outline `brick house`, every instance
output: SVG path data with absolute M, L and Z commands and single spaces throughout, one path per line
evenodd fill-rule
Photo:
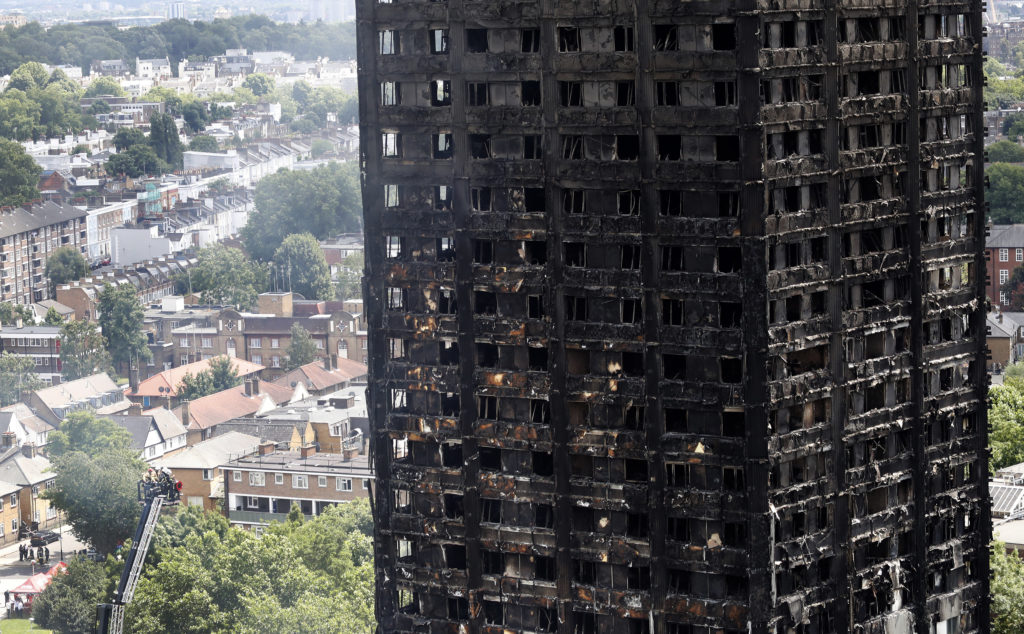
M 287 515 L 293 502 L 297 502 L 307 518 L 318 515 L 331 505 L 369 497 L 374 476 L 366 455 L 351 452 L 342 455 L 317 453 L 314 447 L 306 446 L 297 451 L 278 451 L 272 443 L 263 443 L 256 454 L 233 460 L 223 466 L 226 515 L 232 524 L 260 530 L 272 521 L 282 521 Z
M 218 502 L 223 496 L 221 473 L 221 466 L 245 454 L 255 452 L 259 444 L 258 438 L 235 432 L 223 435 L 198 443 L 172 455 L 153 461 L 153 467 L 168 467 L 182 484 L 182 503 L 194 506 L 200 506 L 209 511 L 216 511 Z
M 1000 289 L 1006 283 L 1012 275 L 1014 269 L 1024 265 L 1024 223 L 1014 225 L 991 225 L 986 244 L 986 255 L 988 279 L 986 293 L 992 304 L 1005 307 L 1010 305 L 1010 297 Z

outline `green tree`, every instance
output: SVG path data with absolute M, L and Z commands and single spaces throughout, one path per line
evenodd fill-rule
M 153 114 L 150 119 L 150 128 L 149 143 L 158 157 L 172 167 L 179 168 L 183 165 L 183 148 L 174 118 L 168 114 Z
M 45 325 L 54 326 L 61 326 L 65 320 L 52 305 L 48 309 L 43 321 Z
M 334 147 L 332 143 L 326 139 L 317 138 L 312 141 L 311 148 L 311 155 L 315 158 L 319 158 L 333 151 Z
M 287 369 L 290 370 L 307 364 L 317 359 L 317 348 L 309 332 L 297 322 L 292 325 L 290 332 L 290 343 L 286 351 L 287 357 Z
M 364 265 L 363 256 L 362 252 L 355 252 L 346 257 L 343 261 L 337 276 L 336 291 L 336 297 L 341 300 L 356 299 L 361 299 L 362 295 L 362 290 L 361 281 Z
M 53 469 L 56 473 L 55 486 L 47 489 L 41 495 L 50 501 L 53 507 L 64 513 L 76 536 L 102 553 L 112 553 L 117 545 L 133 535 L 139 517 L 140 509 L 137 499 L 137 483 L 147 466 L 131 450 L 101 452 L 93 457 L 81 451 L 72 451 L 53 460 Z
M 88 110 L 89 114 L 95 115 L 104 114 L 111 112 L 111 108 L 108 102 L 101 99 L 92 103 Z
M 88 264 L 81 252 L 72 247 L 60 247 L 46 261 L 45 273 L 50 282 L 50 296 L 56 296 L 56 287 L 84 277 L 89 271 Z
M 243 86 L 248 89 L 258 98 L 273 92 L 275 83 L 273 78 L 261 73 L 252 73 L 245 78 Z
M 205 105 L 195 101 L 183 104 L 182 111 L 182 116 L 187 127 L 193 134 L 204 130 L 209 120 L 210 115 Z
M 10 405 L 21 400 L 23 392 L 41 389 L 44 385 L 41 380 L 35 372 L 35 363 L 32 357 L 18 356 L 3 351 L 0 355 L 0 407 Z
M 1012 465 L 1024 462 L 1024 375 L 1024 363 L 1016 363 L 1007 368 L 1003 385 L 994 385 L 989 389 L 990 405 L 988 415 L 990 427 L 989 441 L 991 453 L 990 468 L 993 472 Z
M 991 145 L 987 148 L 989 161 L 994 163 L 999 162 L 1013 163 L 1024 162 L 1024 147 L 1014 141 L 1002 140 Z
M 108 343 L 113 362 L 122 368 L 130 369 L 132 362 L 136 364 L 147 361 L 152 358 L 143 329 L 144 312 L 135 288 L 130 284 L 117 285 L 107 284 L 98 296 L 98 322 L 102 332 Z
M 20 141 L 32 139 L 36 133 L 41 116 L 41 108 L 39 103 L 32 99 L 25 93 L 16 89 L 9 89 L 0 96 L 0 136 Z
M 46 83 L 49 78 L 49 74 L 39 62 L 32 61 L 23 64 L 13 71 L 8 84 L 7 89 L 15 89 L 27 92 L 45 87 Z
M 986 174 L 990 182 L 990 187 L 986 197 L 990 205 L 990 213 L 989 218 L 996 224 L 1005 224 L 1024 223 L 1024 166 L 1005 163 L 992 163 L 986 167 Z
M 992 630 L 992 634 L 1017 634 L 1024 631 L 1024 563 L 1016 553 L 1007 553 L 1005 543 L 996 541 L 992 543 L 990 560 L 991 574 L 991 586 L 990 590 Z
M 188 148 L 192 151 L 203 152 L 219 152 L 220 148 L 218 143 L 214 137 L 206 135 L 194 136 Z
M 242 310 L 248 310 L 256 304 L 258 294 L 266 289 L 268 282 L 265 267 L 253 261 L 239 249 L 221 244 L 215 244 L 200 250 L 197 254 L 197 264 L 191 268 L 188 274 L 179 276 L 176 281 L 179 292 L 197 292 L 202 294 L 202 301 L 207 304 L 222 305 L 230 305 Z
M 38 182 L 41 171 L 38 165 L 25 151 L 24 147 L 19 143 L 5 139 L 0 139 L 0 172 L 3 176 L 0 180 L 0 206 L 20 206 L 32 200 L 39 198 Z
M 147 145 L 133 145 L 126 150 L 113 155 L 107 161 L 105 168 L 108 175 L 117 175 L 122 174 L 134 178 L 140 177 L 151 174 L 155 175 L 168 170 L 168 164 L 158 157 L 155 151 Z
M 87 155 L 91 153 L 89 145 L 83 144 L 78 144 L 72 149 L 71 154 L 85 154 Z
M 107 76 L 100 76 L 95 79 L 93 79 L 86 89 L 84 95 L 86 97 L 109 96 L 122 97 L 126 95 L 118 80 Z
M 113 373 L 111 357 L 107 349 L 107 341 L 100 331 L 96 323 L 84 320 L 70 320 L 61 326 L 61 346 L 60 355 L 63 380 L 70 381 L 100 373 Z
M 263 179 L 257 185 L 254 200 L 256 208 L 241 233 L 247 249 L 257 260 L 266 261 L 271 259 L 277 246 L 290 234 L 307 232 L 320 239 L 342 232 L 361 231 L 362 212 L 357 167 L 355 163 L 343 164 L 333 162 L 310 171 L 294 171 L 282 170 Z
M 0 305 L 0 325 L 10 325 L 15 323 L 19 319 L 26 323 L 31 323 L 33 319 L 32 313 L 26 306 L 9 302 L 2 302 Z
M 288 282 L 292 290 L 302 294 L 306 299 L 333 300 L 334 290 L 331 281 L 330 272 L 325 259 L 323 251 L 315 237 L 308 233 L 288 235 L 274 253 L 274 266 Z
M 118 129 L 113 138 L 113 143 L 117 152 L 123 152 L 133 146 L 138 145 L 144 145 L 148 144 L 148 140 L 144 132 L 137 128 L 130 128 L 126 127 Z
M 75 451 L 94 457 L 113 452 L 131 452 L 132 439 L 127 429 L 106 418 L 96 416 L 92 411 L 77 411 L 71 413 L 61 421 L 57 429 L 48 435 L 47 453 L 53 458 L 59 458 Z
M 154 539 L 159 563 L 149 568 L 126 615 L 126 630 L 142 634 L 162 632 L 248 632 L 345 633 L 368 634 L 374 631 L 373 603 L 372 526 L 368 502 L 362 500 L 330 508 L 309 521 L 288 521 L 273 525 L 263 537 L 224 525 L 223 519 L 199 516 L 195 509 L 179 511 L 182 521 L 171 518 L 161 522 Z
M 32 606 L 32 614 L 35 624 L 61 634 L 71 634 L 94 631 L 96 616 L 96 606 L 108 599 L 105 592 L 108 582 L 104 565 L 84 558 L 74 558 L 69 561 L 65 574 L 56 574 L 45 590 L 34 599 Z
M 211 360 L 209 368 L 193 375 L 192 373 L 186 373 L 182 380 L 182 384 L 178 391 L 177 396 L 184 400 L 193 400 L 240 385 L 242 381 L 230 358 L 226 356 L 218 356 Z

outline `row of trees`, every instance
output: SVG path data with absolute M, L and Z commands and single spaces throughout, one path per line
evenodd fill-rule
M 86 71 L 94 60 L 109 59 L 123 59 L 132 67 L 136 58 L 169 58 L 174 66 L 180 60 L 222 55 L 228 48 L 245 48 L 251 50 L 284 50 L 299 59 L 326 57 L 334 59 L 354 59 L 356 52 L 355 23 L 325 24 L 320 22 L 298 24 L 276 23 L 265 17 L 249 15 L 210 21 L 169 20 L 153 26 L 137 27 L 121 30 L 112 24 L 63 24 L 44 29 L 34 22 L 20 28 L 3 30 L 0 34 L 0 74 L 9 74 L 24 62 L 39 61 L 54 65 L 62 64 L 78 66 Z
M 36 60 L 21 65 L 12 72 L 10 81 L 0 97 L 0 136 L 20 141 L 52 137 L 74 132 L 79 132 L 87 127 L 96 127 L 96 119 L 88 115 L 82 116 L 78 103 L 83 91 L 59 69 L 50 73 Z

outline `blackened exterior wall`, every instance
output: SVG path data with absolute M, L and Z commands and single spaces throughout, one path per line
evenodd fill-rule
M 377 483 L 377 612 L 381 632 L 776 633 L 984 631 L 986 622 L 988 517 L 985 450 L 984 293 L 980 23 L 979 3 L 821 2 L 806 0 L 710 2 L 359 2 L 360 74 L 372 437 Z

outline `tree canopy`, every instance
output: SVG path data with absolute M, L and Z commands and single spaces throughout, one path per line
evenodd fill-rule
M 183 148 L 174 118 L 168 114 L 155 114 L 150 117 L 150 128 L 149 143 L 158 157 L 165 163 L 174 168 L 181 168 L 183 163 Z
M 351 254 L 344 259 L 337 276 L 336 291 L 336 297 L 341 300 L 356 299 L 362 299 L 362 290 L 361 283 L 364 266 L 364 261 L 362 252 L 357 252 Z
M 220 148 L 218 143 L 214 137 L 206 135 L 199 135 L 192 138 L 192 140 L 189 145 L 189 150 L 199 152 L 219 152 Z
M 33 600 L 32 609 L 32 616 L 36 624 L 60 634 L 74 634 L 94 631 L 96 623 L 96 604 L 109 602 L 108 577 L 103 564 L 84 558 L 73 558 L 68 561 L 66 574 L 56 574 L 46 589 Z
M 334 295 L 330 274 L 323 251 L 315 237 L 307 233 L 288 235 L 274 253 L 274 268 L 287 283 L 292 291 L 300 293 L 307 299 L 331 300 Z
M 6 139 L 0 139 L 0 172 L 3 176 L 0 180 L 0 206 L 19 206 L 39 197 L 38 183 L 41 170 L 38 165 L 26 152 L 22 144 Z M 2 104 L 0 104 L 0 119 L 3 114 Z
M 196 374 L 186 373 L 182 379 L 182 384 L 178 391 L 177 396 L 184 400 L 193 400 L 231 388 L 241 384 L 242 380 L 229 357 L 225 356 L 218 356 L 211 360 L 209 368 Z
M 35 371 L 35 362 L 33 357 L 16 355 L 6 352 L 0 353 L 0 408 L 20 401 L 23 392 L 41 389 L 44 385 Z
M 55 486 L 45 490 L 42 494 L 56 508 L 64 513 L 75 535 L 103 553 L 112 553 L 117 545 L 132 536 L 135 530 L 140 510 L 137 498 L 137 482 L 148 466 L 132 452 L 125 450 L 110 450 L 91 455 L 81 451 L 71 451 L 53 460 L 53 469 L 56 473 Z
M 255 96 L 260 97 L 264 96 L 270 93 L 274 90 L 275 83 L 273 78 L 263 73 L 252 73 L 247 76 L 243 83 L 244 87 L 252 91 Z
M 125 58 L 129 65 L 134 65 L 135 58 L 159 58 L 167 56 L 174 67 L 182 59 L 220 55 L 227 49 L 242 48 L 253 50 L 284 50 L 299 59 L 314 59 L 321 56 L 337 59 L 353 59 L 356 55 L 354 22 L 331 24 L 319 22 L 294 24 L 278 23 L 260 15 L 243 15 L 211 21 L 168 20 L 152 26 L 136 27 L 121 30 L 113 24 L 58 24 L 44 30 L 36 21 L 19 28 L 6 28 L 0 35 L 0 74 L 9 74 L 26 61 L 37 61 L 52 65 L 69 64 L 87 70 L 93 60 Z
M 122 97 L 125 93 L 119 82 L 116 78 L 105 76 L 98 76 L 90 82 L 85 91 L 84 96 L 89 97 L 107 96 Z
M 61 344 L 60 357 L 62 366 L 61 371 L 63 380 L 70 381 L 103 372 L 113 373 L 111 356 L 107 350 L 107 341 L 96 323 L 85 320 L 71 320 L 61 325 Z
M 215 244 L 199 250 L 197 254 L 197 264 L 191 268 L 187 274 L 179 275 L 176 279 L 176 287 L 180 293 L 201 293 L 203 302 L 207 304 L 220 305 L 230 305 L 241 310 L 248 310 L 256 304 L 258 294 L 266 290 L 268 283 L 268 273 L 265 266 L 253 261 L 241 250 L 221 244 Z
M 51 296 L 56 296 L 56 287 L 84 277 L 89 271 L 88 264 L 80 251 L 72 247 L 62 247 L 53 252 L 51 256 L 47 259 L 45 273 L 50 282 L 50 290 Z
M 132 362 L 137 363 L 147 361 L 152 357 L 143 328 L 144 311 L 134 286 L 127 284 L 119 285 L 107 284 L 99 294 L 98 309 L 98 321 L 103 335 L 106 339 L 113 362 L 124 368 L 130 368 Z
M 201 632 L 220 631 L 370 634 L 374 630 L 373 605 L 372 520 L 365 500 L 330 507 L 313 520 L 276 523 L 261 537 L 252 532 L 225 527 L 221 519 L 195 519 L 199 511 L 190 507 L 179 512 L 181 529 L 160 530 L 154 540 L 159 565 L 149 567 L 140 583 L 134 600 L 126 613 L 126 630 L 144 634 L 160 632 Z
M 309 332 L 300 324 L 297 322 L 291 326 L 290 333 L 290 343 L 287 349 L 287 369 L 289 370 L 300 367 L 317 359 L 317 348 Z
M 1024 223 L 1024 166 L 1006 163 L 991 163 L 986 168 L 986 175 L 990 183 L 986 198 L 990 205 L 990 211 L 989 218 L 996 224 L 1005 224 Z
M 282 170 L 263 179 L 257 184 L 254 200 L 256 208 L 241 233 L 248 251 L 257 259 L 265 262 L 273 258 L 275 250 L 289 234 L 310 233 L 319 240 L 343 232 L 360 232 L 362 225 L 362 212 L 357 167 L 355 163 L 347 164 L 333 162 L 310 171 L 294 171 Z
M 992 543 L 990 560 L 991 574 L 991 586 L 990 590 L 992 630 L 992 634 L 1016 634 L 1024 631 L 1024 561 L 1015 553 L 1007 553 L 1005 544 L 997 541 Z
M 1011 163 L 1024 162 L 1024 146 L 1012 141 L 1002 140 L 991 145 L 987 148 L 988 156 L 990 162 L 1002 162 Z
M 11 79 L 0 98 L 0 114 L 5 115 L 0 123 L 0 134 L 19 141 L 57 136 L 63 134 L 80 131 L 86 127 L 78 103 L 81 92 L 78 86 L 58 69 L 49 74 L 42 65 L 35 61 L 22 64 L 11 73 Z
M 126 428 L 118 425 L 108 418 L 100 417 L 89 411 L 77 411 L 71 413 L 62 420 L 57 429 L 48 435 L 47 453 L 53 458 L 59 458 L 75 451 L 84 453 L 91 457 L 95 457 L 105 453 L 125 451 L 131 451 L 132 438 Z

